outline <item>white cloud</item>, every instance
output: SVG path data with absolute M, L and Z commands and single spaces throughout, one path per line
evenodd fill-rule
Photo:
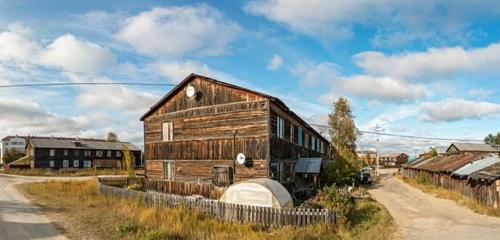
M 419 118 L 424 121 L 436 122 L 443 121 L 448 122 L 457 121 L 465 119 L 480 119 L 487 116 L 498 116 L 500 113 L 500 104 L 481 101 L 474 101 L 457 98 L 451 98 L 435 102 L 425 102 L 420 105 L 421 114 Z
M 114 66 L 116 63 L 116 57 L 112 54 L 110 50 L 93 43 L 78 39 L 72 35 L 68 34 L 57 38 L 50 44 L 46 48 L 40 55 L 40 63 L 52 67 L 60 67 L 66 70 L 72 71 L 95 72 L 103 71 L 110 66 Z
M 293 31 L 305 34 L 325 41 L 351 37 L 356 26 L 377 28 L 376 38 L 383 39 L 389 39 L 392 43 L 396 42 L 445 38 L 449 40 L 455 38 L 459 40 L 467 36 L 467 28 L 473 19 L 497 19 L 500 15 L 499 2 L 494 0 L 479 1 L 471 0 L 454 0 L 448 1 L 444 4 L 438 0 L 419 1 L 415 0 L 400 1 L 396 0 L 381 0 L 377 1 L 369 0 L 362 1 L 342 0 L 316 0 L 312 1 L 294 0 L 254 0 L 246 3 L 243 9 L 248 13 L 259 16 L 263 16 L 271 21 L 284 25 Z
M 187 77 L 189 74 L 194 73 L 211 77 L 215 77 L 213 71 L 205 64 L 199 62 L 186 60 L 182 62 L 175 61 L 171 62 L 157 62 L 152 65 L 153 69 L 154 70 L 159 72 L 159 74 L 167 78 L 169 82 L 178 83 Z
M 333 63 L 329 62 L 322 62 L 318 64 L 308 61 L 304 61 L 299 63 L 291 70 L 292 74 L 293 74 L 302 78 L 302 83 L 309 86 L 312 86 L 323 83 L 330 83 L 337 79 L 339 74 L 339 66 Z
M 7 134 L 37 134 L 74 136 L 79 134 L 81 130 L 90 126 L 90 121 L 85 117 L 68 117 L 52 113 L 45 109 L 39 104 L 35 102 L 27 100 L 20 101 L 9 99 L 0 99 L 0 112 L 9 114 L 3 114 L 0 120 L 0 131 Z
M 425 97 L 425 88 L 421 85 L 412 85 L 400 80 L 393 79 L 388 77 L 375 77 L 364 75 L 357 75 L 344 78 L 343 85 L 344 92 L 360 97 L 364 97 L 370 99 L 383 100 L 387 101 L 400 102 L 407 100 L 412 100 Z
M 282 65 L 283 64 L 283 60 L 281 56 L 277 54 L 275 54 L 271 59 L 268 64 L 267 69 L 272 71 L 275 70 L 279 69 Z
M 29 34 L 30 30 L 22 25 L 15 25 L 6 31 L 0 32 L 0 62 L 10 62 L 22 65 L 27 64 L 43 65 L 49 67 L 60 68 L 71 71 L 96 72 L 102 71 L 114 66 L 116 63 L 116 56 L 108 49 L 93 43 L 79 39 L 72 35 L 68 34 L 59 37 L 45 47 L 42 46 L 32 39 Z
M 241 27 L 235 22 L 226 18 L 216 9 L 204 4 L 194 6 L 153 8 L 151 11 L 143 12 L 126 20 L 126 24 L 116 34 L 117 38 L 130 44 L 143 53 L 157 56 L 172 57 L 179 56 L 193 52 L 209 55 L 219 55 L 225 53 L 229 43 L 236 39 L 241 31 Z
M 489 98 L 491 96 L 495 94 L 495 90 L 493 89 L 477 88 L 473 88 L 468 91 L 468 95 L 469 95 L 476 98 L 483 99 Z
M 461 47 L 445 48 L 431 48 L 424 52 L 409 52 L 391 55 L 387 55 L 380 52 L 363 52 L 354 56 L 354 61 L 368 73 L 378 76 L 389 76 L 397 78 L 418 81 L 424 81 L 437 78 L 448 77 L 460 73 L 480 73 L 489 72 L 500 73 L 498 66 L 500 65 L 500 43 L 495 43 L 483 48 L 471 49 L 465 49 Z

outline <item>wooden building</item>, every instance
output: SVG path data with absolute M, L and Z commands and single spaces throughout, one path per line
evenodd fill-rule
M 292 186 L 296 183 L 295 165 L 300 158 L 321 158 L 326 162 L 329 145 L 328 141 L 286 106 L 280 99 L 261 93 L 199 75 L 191 74 L 167 94 L 140 118 L 144 123 L 144 140 L 145 150 L 144 154 L 146 175 L 152 179 L 212 182 L 219 185 L 227 185 L 237 181 L 265 177 L 272 178 L 287 186 Z M 239 155 L 241 161 L 235 161 Z
M 54 169 L 65 168 L 88 168 L 92 167 L 101 168 L 113 168 L 120 167 L 123 156 L 123 150 L 127 147 L 132 154 L 136 166 L 141 166 L 141 150 L 136 146 L 130 143 L 122 142 L 110 142 L 99 139 L 85 139 L 51 138 L 37 138 L 29 140 L 26 149 L 26 153 L 30 160 L 30 164 L 31 168 L 50 168 Z
M 398 168 L 403 164 L 407 163 L 409 158 L 409 156 L 405 153 L 384 153 L 379 155 L 379 164 L 384 167 L 389 168 Z

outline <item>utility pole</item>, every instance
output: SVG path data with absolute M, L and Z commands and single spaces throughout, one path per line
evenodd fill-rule
M 379 156 L 379 141 L 380 136 L 379 134 L 382 130 L 378 124 L 375 127 L 375 132 L 377 133 L 376 144 L 376 175 L 378 176 L 380 175 Z

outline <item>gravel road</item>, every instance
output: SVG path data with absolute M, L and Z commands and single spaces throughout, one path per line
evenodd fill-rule
M 29 201 L 15 189 L 14 185 L 18 183 L 53 180 L 80 180 L 89 179 L 88 177 L 72 178 L 57 178 L 35 177 L 12 176 L 0 174 L 0 239 L 5 240 L 23 240 L 27 239 L 46 240 L 59 240 L 66 239 L 55 227 L 48 218 L 43 215 L 37 207 L 29 203 Z
M 406 184 L 401 180 L 393 176 L 394 170 L 383 170 L 381 183 L 369 191 L 374 198 L 385 206 L 398 224 L 405 239 L 437 239 L 441 240 L 448 239 L 475 239 L 480 240 L 493 239 L 500 240 L 500 218 L 492 217 L 481 215 L 463 207 L 459 206 L 453 201 L 434 197 Z

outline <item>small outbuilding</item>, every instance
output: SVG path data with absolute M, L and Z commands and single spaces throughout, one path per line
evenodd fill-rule
M 267 178 L 258 178 L 236 183 L 230 186 L 225 192 L 220 199 L 220 201 L 228 203 L 240 204 L 265 207 L 282 208 L 293 208 L 293 201 L 291 196 L 284 186 L 278 182 Z

